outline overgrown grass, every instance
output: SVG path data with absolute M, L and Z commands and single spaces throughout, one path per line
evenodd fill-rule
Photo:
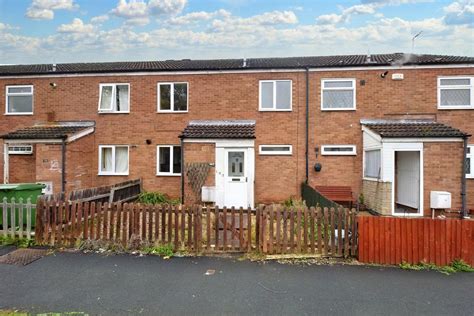
M 173 199 L 171 198 L 166 194 L 159 192 L 142 192 L 138 197 L 137 202 L 147 204 L 155 204 L 153 205 L 160 204 L 176 205 L 180 204 L 180 199 Z
M 21 238 L 14 238 L 9 235 L 6 236 L 2 235 L 0 237 L 0 245 L 5 246 L 12 245 L 21 248 L 27 248 L 35 245 L 35 243 L 33 239 Z
M 450 265 L 446 266 L 437 266 L 433 264 L 427 263 L 411 264 L 403 262 L 399 265 L 401 269 L 408 270 L 414 270 L 418 271 L 423 270 L 428 270 L 437 271 L 444 274 L 448 275 L 459 272 L 474 272 L 474 268 L 472 267 L 462 260 L 456 259 Z

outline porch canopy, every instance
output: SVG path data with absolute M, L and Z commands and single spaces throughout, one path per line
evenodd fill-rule
M 255 120 L 191 120 L 180 136 L 183 139 L 187 138 L 196 139 L 255 139 Z
M 68 143 L 90 134 L 94 132 L 95 126 L 95 121 L 58 121 L 56 122 L 39 123 L 32 126 L 24 127 L 0 136 L 4 141 L 5 144 L 10 143 L 61 143 L 63 140 Z

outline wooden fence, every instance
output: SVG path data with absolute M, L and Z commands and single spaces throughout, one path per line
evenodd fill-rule
M 108 203 L 117 202 L 127 202 L 136 199 L 142 190 L 142 183 L 141 179 L 135 179 L 110 185 L 91 188 L 76 190 L 70 192 L 66 195 L 62 193 L 51 195 L 42 195 L 40 198 L 46 201 L 66 201 L 89 202 L 110 202 Z
M 355 212 L 344 209 L 333 209 L 261 207 L 255 210 L 250 209 L 220 208 L 193 206 L 158 206 L 127 203 L 88 203 L 39 201 L 37 214 L 36 241 L 41 244 L 73 246 L 80 240 L 99 240 L 120 243 L 127 247 L 137 242 L 172 245 L 175 251 L 181 250 L 193 252 L 244 252 L 257 251 L 267 254 L 302 253 L 311 253 L 326 256 L 355 256 L 357 249 Z
M 31 239 L 34 235 L 34 231 L 33 229 L 35 216 L 36 204 L 32 204 L 29 197 L 25 203 L 21 197 L 17 202 L 13 197 L 9 204 L 6 197 L 4 196 L 3 201 L 0 205 L 1 211 L 0 223 L 2 235 L 6 237 L 9 236 L 12 238 L 24 238 Z
M 358 218 L 359 234 L 359 261 L 366 263 L 391 264 L 399 264 L 403 262 L 414 264 L 424 262 L 441 266 L 446 265 L 457 259 L 461 259 L 474 267 L 474 221 L 470 220 L 448 219 L 412 218 L 379 217 L 361 216 Z

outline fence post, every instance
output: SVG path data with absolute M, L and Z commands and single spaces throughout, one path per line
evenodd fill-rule
M 261 225 L 260 225 L 261 207 L 260 205 L 257 209 L 256 207 L 256 230 L 255 228 L 256 236 L 256 240 L 255 238 L 256 244 L 256 249 L 259 253 L 261 251 L 260 232 Z
M 39 244 L 43 243 L 41 238 L 43 235 L 44 224 L 43 219 L 44 215 L 44 202 L 43 198 L 38 198 L 36 206 L 35 231 L 35 242 Z
M 31 200 L 29 197 L 27 200 L 27 225 L 26 227 L 27 239 L 31 239 L 31 230 L 32 218 L 31 213 L 32 209 Z

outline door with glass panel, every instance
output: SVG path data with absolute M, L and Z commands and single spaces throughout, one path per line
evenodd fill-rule
M 225 149 L 225 182 L 224 205 L 228 207 L 249 207 L 248 194 L 248 166 L 247 149 Z

